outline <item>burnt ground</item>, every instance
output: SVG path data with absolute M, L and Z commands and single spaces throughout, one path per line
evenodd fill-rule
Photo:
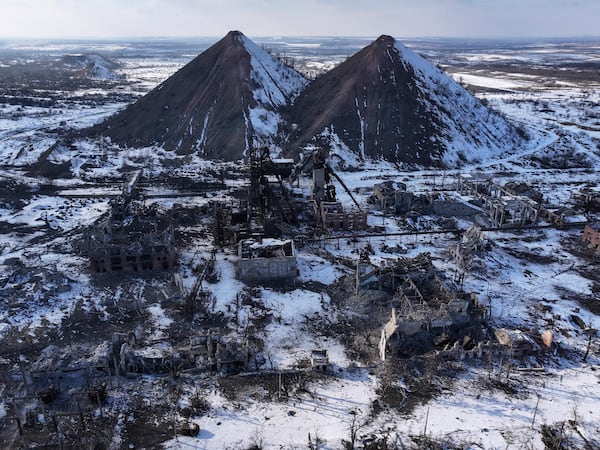
M 71 66 L 53 58 L 38 57 L 35 61 L 24 61 L 4 67 L 0 65 L 0 103 L 24 106 L 53 107 L 76 102 L 82 106 L 86 105 L 90 106 L 115 102 L 127 102 L 137 98 L 135 94 L 118 89 L 132 84 L 125 80 L 112 80 L 92 79 L 79 72 Z M 105 91 L 101 93 L 93 92 L 98 90 Z M 73 96 L 76 91 L 77 95 Z
M 572 292 L 568 292 L 569 296 L 576 299 L 584 308 L 597 315 L 600 314 L 600 283 L 600 273 L 597 269 L 600 265 L 600 254 L 591 250 L 583 245 L 579 237 L 574 237 L 565 241 L 565 248 L 576 257 L 583 259 L 587 263 L 573 267 L 580 275 L 588 279 L 592 284 L 591 290 L 592 294 L 588 296 Z

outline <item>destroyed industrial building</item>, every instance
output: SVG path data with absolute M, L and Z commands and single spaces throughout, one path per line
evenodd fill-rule
M 318 224 L 325 230 L 333 231 L 348 230 L 364 230 L 367 226 L 367 213 L 363 211 L 350 190 L 327 162 L 327 152 L 318 146 L 317 148 L 310 148 L 312 152 L 309 157 L 302 161 L 299 170 L 293 173 L 299 173 L 308 163 L 312 163 L 311 202 L 312 200 L 315 215 L 318 219 Z M 335 186 L 333 182 L 334 177 L 345 190 L 357 208 L 348 212 L 341 203 L 337 200 Z
M 520 225 L 535 224 L 539 219 L 540 205 L 529 197 L 524 195 L 515 195 L 495 183 L 488 177 L 476 177 L 468 175 L 461 175 L 457 181 L 457 185 L 458 192 L 462 195 L 470 195 L 475 203 L 480 203 L 483 210 L 484 209 L 492 226 L 496 227 Z
M 450 341 L 453 334 L 455 341 L 464 329 L 475 329 L 484 316 L 484 308 L 479 302 L 476 294 L 464 292 L 440 275 L 432 264 L 429 255 L 422 254 L 412 259 L 400 259 L 388 266 L 374 265 L 367 261 L 359 261 L 356 270 L 356 290 L 371 289 L 387 292 L 387 305 L 391 313 L 391 319 L 382 327 L 379 348 L 380 359 L 385 360 L 391 351 L 394 354 L 413 354 L 433 350 L 436 339 L 443 335 Z
M 153 270 L 172 270 L 176 262 L 176 255 L 173 226 L 169 217 L 161 216 L 155 208 L 144 205 L 143 196 L 138 184 L 142 172 L 136 172 L 122 190 L 122 194 L 112 201 L 110 211 L 107 216 L 97 221 L 85 235 L 81 244 L 82 252 L 90 258 L 91 267 L 93 271 L 98 273 L 124 271 L 129 272 L 135 272 Z
M 312 204 L 312 213 L 316 221 L 315 225 L 323 232 L 366 230 L 367 226 L 367 213 L 359 205 L 352 193 L 327 162 L 327 154 L 320 148 L 309 148 L 309 156 L 295 164 L 293 160 L 272 158 L 268 147 L 250 150 L 248 184 L 245 198 L 228 202 L 214 202 L 213 207 L 214 213 L 213 236 L 218 245 L 237 245 L 237 271 L 239 279 L 252 284 L 261 283 L 292 283 L 299 272 L 296 264 L 295 245 L 293 239 L 279 239 L 283 231 L 298 225 L 298 210 Z M 302 203 L 293 198 L 289 188 L 309 166 L 312 172 L 312 179 L 310 201 Z M 348 210 L 337 200 L 334 179 L 338 182 L 352 199 L 357 208 Z
M 250 283 L 271 282 L 277 282 L 292 283 L 297 274 L 296 258 L 294 244 L 292 240 L 286 240 L 284 241 L 266 238 L 259 242 L 251 240 L 242 240 L 239 244 L 239 251 L 238 272 L 240 280 Z

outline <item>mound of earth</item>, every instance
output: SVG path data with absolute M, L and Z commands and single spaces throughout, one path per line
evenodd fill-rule
M 282 63 L 238 31 L 232 31 L 138 101 L 92 129 L 92 134 L 107 136 L 119 144 L 135 147 L 158 145 L 181 154 L 197 153 L 209 159 L 237 160 L 245 156 L 251 146 L 274 145 L 280 122 L 279 108 L 289 104 L 308 82 L 304 77 Z
M 464 162 L 486 159 L 512 149 L 524 140 L 521 133 L 501 116 L 488 108 L 441 70 L 390 36 L 383 35 L 334 69 L 313 81 L 295 101 L 287 119 L 293 124 L 287 149 L 290 153 L 311 142 L 339 151 L 349 150 L 362 159 L 369 158 L 420 166 L 459 166 Z
M 95 54 L 70 54 L 62 57 L 60 61 L 63 65 L 75 69 L 78 76 L 98 80 L 121 80 L 125 78 L 124 75 L 118 74 L 115 70 L 121 67 L 119 64 L 103 56 Z

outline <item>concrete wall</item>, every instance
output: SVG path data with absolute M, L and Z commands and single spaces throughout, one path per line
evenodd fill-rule
M 337 202 L 322 202 L 320 206 L 320 215 L 322 225 L 325 229 L 339 231 L 340 230 L 363 230 L 367 228 L 367 213 L 363 211 L 355 212 L 345 212 L 341 204 Z
M 93 271 L 98 273 L 122 271 L 133 272 L 149 270 L 170 270 L 174 268 L 176 261 L 176 254 L 174 249 L 161 247 L 158 251 L 151 250 L 140 254 L 130 254 L 119 248 L 114 246 L 101 249 L 103 251 L 90 255 L 91 266 Z
M 455 200 L 433 200 L 433 212 L 438 215 L 445 217 L 470 217 L 482 213 L 481 209 L 463 202 Z
M 281 281 L 293 281 L 297 274 L 297 270 L 296 257 L 284 257 L 259 258 L 249 259 L 240 259 L 238 263 L 238 275 L 239 279 L 246 282 L 255 283 Z

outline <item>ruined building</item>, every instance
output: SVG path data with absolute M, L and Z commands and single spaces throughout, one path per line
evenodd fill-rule
M 576 197 L 578 203 L 583 210 L 588 213 L 596 214 L 600 213 L 600 187 L 587 187 L 581 190 L 581 191 Z
M 223 337 L 211 331 L 207 333 L 190 337 L 189 353 L 195 360 L 195 366 L 199 369 L 205 371 L 217 372 L 226 374 L 237 373 L 247 369 L 249 358 L 249 352 L 247 342 L 239 342 L 235 339 Z
M 327 350 L 321 349 L 314 349 L 311 354 L 311 366 L 313 371 L 325 373 L 329 370 L 329 359 Z
M 411 192 L 408 192 L 406 184 L 399 182 L 388 181 L 373 185 L 373 194 L 371 199 L 383 212 L 391 214 L 405 214 L 411 210 L 414 196 Z
M 214 221 L 213 232 L 214 240 L 217 245 L 222 246 L 237 244 L 241 239 L 248 238 L 253 235 L 264 236 L 264 227 L 247 201 L 232 201 L 228 203 L 220 202 L 215 202 L 212 204 L 214 215 Z
M 139 188 L 138 184 L 141 173 L 137 171 L 124 188 L 121 195 L 111 202 L 111 209 L 108 214 L 99 220 L 85 233 L 81 246 L 82 251 L 90 258 L 91 268 L 96 273 L 121 271 L 172 270 L 176 262 L 176 254 L 173 225 L 169 217 L 161 216 L 156 208 L 144 206 L 143 195 Z
M 477 325 L 482 318 L 484 311 L 475 294 L 461 291 L 441 276 L 433 266 L 429 254 L 422 254 L 412 259 L 401 259 L 387 267 L 376 266 L 364 261 L 359 262 L 356 274 L 357 291 L 364 289 L 373 289 L 382 290 L 388 293 L 388 304 L 391 309 L 391 317 L 382 329 L 379 345 L 380 359 L 385 360 L 388 353 L 412 354 L 426 352 L 442 342 L 455 340 L 460 337 L 464 330 Z
M 485 212 L 480 208 L 467 202 L 456 194 L 453 195 L 448 192 L 428 192 L 420 194 L 414 193 L 407 190 L 405 183 L 388 181 L 373 185 L 373 194 L 369 200 L 380 208 L 383 212 L 390 214 L 401 215 L 407 214 L 412 211 L 427 215 L 434 214 L 444 217 L 451 218 L 461 217 L 470 218 Z
M 452 244 L 448 247 L 448 252 L 462 270 L 471 270 L 477 257 L 481 257 L 489 245 L 488 241 L 485 238 L 483 233 L 479 227 L 472 225 L 463 233 L 459 242 Z
M 335 231 L 350 230 L 348 231 L 363 230 L 367 228 L 367 213 L 364 211 L 346 211 L 340 202 L 321 202 L 316 211 L 320 221 L 321 225 L 324 230 Z M 315 202 L 315 208 L 318 206 Z
M 268 148 L 250 149 L 248 165 L 248 176 L 249 182 L 246 198 L 227 203 L 221 202 L 213 202 L 214 220 L 213 232 L 216 245 L 236 245 L 243 239 L 259 239 L 263 237 L 279 237 L 284 226 L 297 223 L 297 217 L 294 206 L 284 182 L 290 175 L 294 165 L 291 159 L 271 159 Z
M 261 241 L 250 240 L 244 240 L 240 241 L 238 249 L 238 275 L 240 280 L 249 283 L 266 283 L 293 282 L 297 275 L 297 268 L 295 248 L 294 244 L 292 240 L 282 240 L 266 238 Z
M 144 342 L 140 335 L 136 337 L 134 333 L 125 334 L 121 333 L 113 333 L 111 349 L 113 366 L 122 374 L 154 374 L 167 373 L 184 369 L 195 369 L 205 372 L 216 372 L 226 374 L 237 373 L 247 369 L 249 354 L 247 342 L 225 337 L 209 330 L 206 334 L 191 335 L 188 346 L 174 347 L 169 341 Z
M 487 177 L 475 177 L 467 174 L 463 174 L 457 178 L 457 186 L 458 192 L 462 195 L 469 195 L 473 197 L 473 202 L 481 205 L 481 208 L 485 211 L 492 226 L 496 227 L 511 226 L 521 226 L 538 223 L 540 212 L 540 205 L 536 201 L 525 195 L 515 195 L 510 191 L 500 186 Z
M 311 197 L 315 214 L 323 230 L 332 231 L 346 230 L 350 231 L 359 230 L 363 230 L 367 228 L 367 213 L 363 211 L 349 189 L 338 175 L 333 170 L 326 161 L 327 155 L 321 148 L 315 148 L 311 156 L 304 162 L 304 166 L 310 161 L 312 161 L 312 174 Z M 346 191 L 357 208 L 355 211 L 346 211 L 342 204 L 337 201 L 335 187 L 331 178 L 335 178 Z

